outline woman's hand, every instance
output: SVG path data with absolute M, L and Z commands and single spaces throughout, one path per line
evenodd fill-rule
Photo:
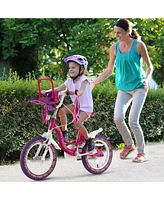
M 142 83 L 143 81 L 145 88 L 146 91 L 148 91 L 149 87 L 149 79 L 145 79 L 147 78 L 143 79 Z
M 90 86 L 91 92 L 92 90 L 95 86 L 95 85 L 94 81 L 92 81 L 90 82 Z

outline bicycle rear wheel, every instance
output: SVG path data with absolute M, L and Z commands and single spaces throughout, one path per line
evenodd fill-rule
M 57 159 L 57 155 L 56 150 L 53 144 L 48 145 L 45 141 L 46 141 L 46 139 L 42 137 L 35 137 L 26 143 L 21 152 L 20 157 L 20 162 L 21 168 L 25 175 L 29 178 L 35 180 L 40 180 L 44 179 L 49 176 L 52 172 L 56 164 Z
M 87 171 L 94 174 L 100 174 L 107 170 L 111 163 L 113 156 L 113 152 L 112 147 L 109 141 L 105 137 L 101 135 L 97 135 L 94 140 L 95 145 L 95 149 L 99 152 L 96 156 L 96 154 L 92 155 L 88 155 L 82 156 L 82 162 Z M 85 153 L 87 152 L 87 148 L 86 144 L 83 148 L 82 152 Z

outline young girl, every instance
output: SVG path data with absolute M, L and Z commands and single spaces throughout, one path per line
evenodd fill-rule
M 88 133 L 83 123 L 91 114 L 93 111 L 93 102 L 92 95 L 90 87 L 90 84 L 87 78 L 84 74 L 84 71 L 87 70 L 88 63 L 86 58 L 84 56 L 78 55 L 74 55 L 68 57 L 64 59 L 64 62 L 68 64 L 70 76 L 63 84 L 56 88 L 55 87 L 55 91 L 61 91 L 66 89 L 67 88 L 69 92 L 72 102 L 72 104 L 70 104 L 65 107 L 60 108 L 59 113 L 60 120 L 61 124 L 61 128 L 63 135 L 66 140 L 68 139 L 67 120 L 67 114 L 72 114 L 74 111 L 75 105 L 74 107 L 74 102 L 76 98 L 76 94 L 77 95 L 79 96 L 80 104 L 80 109 L 79 118 L 77 122 L 74 122 L 74 126 L 78 129 L 77 130 L 81 132 L 85 138 L 88 146 L 88 152 L 91 153 L 94 151 L 94 143 L 93 139 L 88 137 Z M 51 91 L 52 90 L 46 90 L 48 91 L 43 90 L 41 94 L 44 94 Z

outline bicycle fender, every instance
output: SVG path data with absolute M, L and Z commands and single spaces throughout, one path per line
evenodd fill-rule
M 89 137 L 94 138 L 95 138 L 97 134 L 103 131 L 103 129 L 101 128 L 98 129 L 89 133 Z
M 44 137 L 49 140 L 48 143 L 52 143 L 54 145 L 55 149 L 61 150 L 60 146 L 58 144 L 52 137 L 51 131 L 50 131 L 43 133 L 42 137 Z

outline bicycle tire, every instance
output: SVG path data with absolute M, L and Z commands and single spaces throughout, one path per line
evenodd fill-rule
M 20 157 L 20 165 L 23 172 L 28 178 L 35 180 L 42 180 L 46 178 L 51 174 L 54 169 L 56 165 L 57 157 L 57 153 L 55 148 L 53 144 L 51 144 L 49 145 L 45 156 L 45 160 L 41 160 L 42 157 L 44 152 L 47 147 L 44 142 L 46 139 L 47 138 L 39 137 L 35 137 L 26 143 L 21 152 Z M 38 156 L 34 156 L 36 155 L 36 152 L 39 147 L 41 148 L 39 152 Z
M 107 138 L 101 135 L 97 135 L 94 139 L 95 147 L 96 145 L 98 149 L 99 148 L 101 147 L 101 149 L 103 152 L 103 153 L 102 157 L 95 157 L 91 155 L 88 155 L 82 156 L 82 161 L 83 165 L 87 171 L 88 171 L 93 174 L 100 174 L 107 170 L 110 165 L 112 161 L 113 156 L 113 152 L 112 147 L 110 143 L 107 139 Z M 85 145 L 82 150 L 83 153 L 86 153 L 87 151 L 87 145 Z

